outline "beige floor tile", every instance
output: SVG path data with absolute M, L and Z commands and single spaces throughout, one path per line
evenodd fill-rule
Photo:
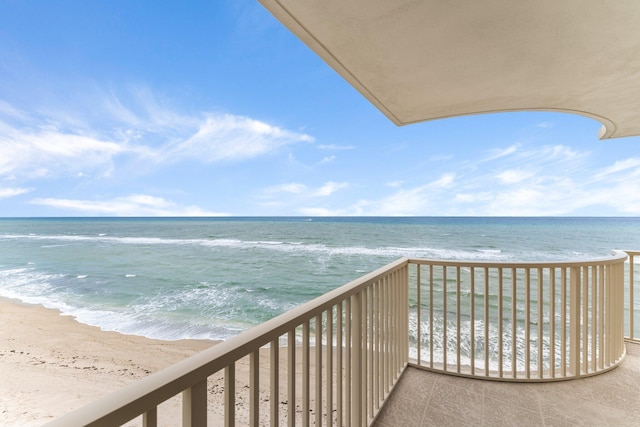
M 583 379 L 548 383 L 511 383 L 462 378 L 429 372 L 414 368 L 408 368 L 375 425 L 379 427 L 428 426 L 540 426 L 549 427 L 582 426 L 640 426 L 640 344 L 627 343 L 627 357 L 621 366 L 604 374 Z

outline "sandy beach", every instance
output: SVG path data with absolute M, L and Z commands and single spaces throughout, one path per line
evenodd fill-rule
M 77 322 L 73 317 L 60 315 L 59 311 L 0 297 L 0 426 L 39 426 L 144 377 L 216 344 L 214 341 L 195 340 L 163 341 L 105 331 Z M 249 361 L 247 356 L 236 363 L 236 424 L 241 425 L 248 424 L 249 408 Z M 208 425 L 222 425 L 224 421 L 224 378 L 221 371 L 208 378 Z M 268 425 L 269 409 L 269 376 L 268 347 L 261 350 L 260 393 L 260 417 Z M 181 396 L 179 395 L 158 406 L 158 425 L 163 426 L 181 425 Z M 281 423 L 286 423 L 287 412 L 286 387 L 287 352 L 280 350 L 280 380 L 279 416 Z M 301 406 L 296 402 L 296 422 L 302 419 Z M 301 349 L 297 348 L 297 371 L 301 370 Z M 141 416 L 124 425 L 141 426 Z M 301 391 L 301 376 L 296 376 L 297 388 Z M 313 423 L 313 409 L 310 415 Z M 311 382 L 315 378 L 311 372 Z
M 0 426 L 34 426 L 42 424 L 77 408 L 87 403 L 211 346 L 216 342 L 191 340 L 163 341 L 102 331 L 98 328 L 79 323 L 69 316 L 62 316 L 58 311 L 21 303 L 14 300 L 0 299 Z M 179 417 L 179 402 L 175 402 L 177 413 Z

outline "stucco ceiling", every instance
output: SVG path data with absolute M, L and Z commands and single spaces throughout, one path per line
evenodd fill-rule
M 600 138 L 622 137 L 640 134 L 640 0 L 479 0 L 461 1 L 431 0 L 259 0 L 268 10 L 396 124 L 401 125 L 453 116 L 502 111 L 541 110 L 572 112 L 594 118 L 602 123 Z

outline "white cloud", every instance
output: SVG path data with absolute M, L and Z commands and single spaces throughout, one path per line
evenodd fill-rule
M 13 197 L 30 192 L 31 191 L 33 191 L 31 189 L 23 188 L 0 188 L 0 199 L 6 198 Z
M 189 158 L 207 162 L 242 160 L 262 155 L 286 145 L 301 142 L 312 142 L 313 138 L 309 135 L 292 132 L 263 122 L 245 117 L 225 114 L 223 115 L 209 115 L 200 123 L 196 132 L 185 140 L 166 147 L 163 154 L 165 160 L 172 160 Z
M 517 143 L 503 149 L 495 149 L 491 150 L 488 156 L 482 162 L 490 161 L 502 158 L 513 154 L 517 152 L 522 145 Z
M 330 181 L 325 184 L 321 187 L 314 191 L 312 195 L 320 197 L 325 197 L 329 196 L 335 192 L 342 189 L 346 188 L 350 185 L 348 183 L 344 182 L 339 183 Z
M 264 190 L 264 194 L 268 196 L 276 195 L 279 193 L 286 193 L 303 196 L 309 198 L 327 197 L 340 190 L 349 187 L 349 183 L 345 182 L 337 182 L 329 181 L 320 187 L 312 188 L 304 184 L 298 183 L 288 183 L 269 187 Z
M 496 175 L 496 178 L 501 181 L 505 184 L 516 184 L 523 181 L 528 178 L 533 174 L 519 170 L 506 170 Z
M 31 178 L 40 177 L 44 175 L 76 173 L 81 169 L 101 167 L 108 165 L 113 157 L 127 150 L 126 145 L 121 144 L 90 135 L 76 134 L 61 131 L 53 126 L 41 127 L 33 129 L 25 129 L 13 128 L 0 121 L 0 176 L 25 176 Z
M 635 175 L 640 169 L 640 158 L 628 158 L 628 159 L 617 161 L 611 166 L 606 168 L 596 175 L 597 178 L 603 178 L 609 175 L 615 174 L 623 171 L 627 171 L 632 168 Z
M 606 211 L 608 206 L 612 215 L 619 213 L 634 215 L 640 214 L 640 159 L 635 158 L 619 161 L 612 166 L 594 169 L 587 151 L 578 151 L 562 145 L 553 145 L 528 148 L 518 145 L 513 145 L 505 149 L 491 152 L 492 161 L 485 159 L 465 163 L 454 172 L 447 172 L 424 184 L 409 186 L 405 183 L 386 186 L 396 189 L 393 193 L 380 198 L 356 202 L 340 210 L 346 215 L 503 215 L 510 216 L 571 215 L 597 207 Z M 503 170 L 495 174 L 496 169 Z
M 286 145 L 313 141 L 312 136 L 287 130 L 252 118 L 228 114 L 204 114 L 184 115 L 165 107 L 155 100 L 149 90 L 133 90 L 129 106 L 112 93 L 99 93 L 102 98 L 92 100 L 91 108 L 76 106 L 76 110 L 49 108 L 47 114 L 26 114 L 0 99 L 0 177 L 27 180 L 43 176 L 55 177 L 64 175 L 78 177 L 80 172 L 87 176 L 107 176 L 118 171 L 123 164 L 137 162 L 146 168 L 184 161 L 204 163 L 245 160 L 266 154 Z
M 160 197 L 141 194 L 137 194 L 128 196 L 105 200 L 86 200 L 51 198 L 40 198 L 32 200 L 31 203 L 90 215 L 125 216 L 223 216 L 228 214 L 222 213 L 209 212 L 196 206 L 178 206 L 173 202 Z
M 439 178 L 439 179 L 429 184 L 428 187 L 433 188 L 448 188 L 452 186 L 454 181 L 455 175 L 456 174 L 451 173 L 447 173 L 443 175 Z
M 284 193 L 301 194 L 307 190 L 307 186 L 303 184 L 297 183 L 289 183 L 270 187 L 265 190 L 268 193 Z
M 323 164 L 330 163 L 336 160 L 336 156 L 332 155 L 333 156 L 328 156 L 323 158 L 318 164 Z

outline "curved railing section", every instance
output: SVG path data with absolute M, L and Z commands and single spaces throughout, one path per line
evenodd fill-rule
M 184 426 L 204 426 L 218 408 L 224 408 L 224 425 L 335 425 L 364 426 L 372 423 L 407 365 L 456 375 L 510 381 L 555 381 L 593 375 L 615 367 L 624 358 L 625 300 L 634 301 L 633 257 L 640 253 L 630 253 L 630 281 L 625 281 L 626 254 L 598 260 L 581 262 L 501 263 L 401 259 L 166 369 L 51 422 L 49 426 L 84 426 L 121 425 L 139 416 L 144 426 L 151 427 L 158 425 L 158 405 L 177 395 L 182 395 L 182 417 Z M 221 402 L 209 390 L 210 384 L 223 378 L 224 394 Z M 240 382 L 239 363 L 249 364 L 248 378 Z M 630 337 L 635 333 L 631 314 Z M 268 407 L 261 409 L 261 402 L 268 402 Z
M 627 255 L 623 254 L 600 260 L 575 262 L 505 263 L 470 262 L 431 260 L 410 260 L 410 358 L 416 366 L 456 375 L 508 381 L 554 381 L 593 375 L 609 370 L 621 362 L 625 354 L 624 339 L 624 265 Z

